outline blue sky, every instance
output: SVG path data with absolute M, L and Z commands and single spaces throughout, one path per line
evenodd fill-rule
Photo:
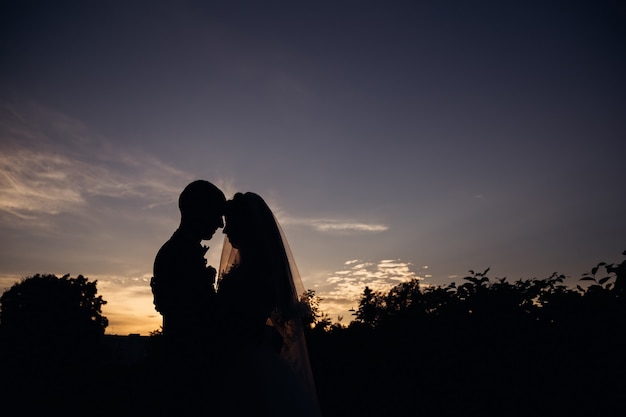
M 572 284 L 599 261 L 619 262 L 626 243 L 626 194 L 622 188 L 626 173 L 626 11 L 614 1 L 533 1 L 513 3 L 491 1 L 301 1 L 156 1 L 124 2 L 2 2 L 0 22 L 0 288 L 6 289 L 20 278 L 38 273 L 81 274 L 98 281 L 99 292 L 106 300 L 111 333 L 149 332 L 160 326 L 147 283 L 156 251 L 178 225 L 176 198 L 187 182 L 200 178 L 212 181 L 230 196 L 236 191 L 256 191 L 268 201 L 285 230 L 305 285 L 323 298 L 322 309 L 347 321 L 365 284 L 380 289 L 417 276 L 434 285 L 460 282 L 469 270 L 491 269 L 493 277 L 544 278 L 556 272 L 569 276 Z M 209 262 L 217 264 L 222 236 L 219 231 L 210 243 Z

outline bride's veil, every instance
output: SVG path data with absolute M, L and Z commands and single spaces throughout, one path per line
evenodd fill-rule
M 311 399 L 317 404 L 317 394 L 310 364 L 304 332 L 302 317 L 306 310 L 300 299 L 305 290 L 294 259 L 284 233 L 274 215 L 261 198 L 254 193 L 245 193 L 257 214 L 263 213 L 255 217 L 257 222 L 264 222 L 272 224 L 257 225 L 263 232 L 264 245 L 274 248 L 271 252 L 277 261 L 276 278 L 272 282 L 275 287 L 272 293 L 277 294 L 277 306 L 266 324 L 274 326 L 283 339 L 280 355 L 289 365 L 293 372 L 302 382 Z M 220 262 L 218 284 L 218 292 L 220 279 L 235 265 L 239 264 L 239 251 L 232 246 L 227 236 L 225 235 Z

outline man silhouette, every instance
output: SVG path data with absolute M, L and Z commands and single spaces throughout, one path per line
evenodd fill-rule
M 212 266 L 207 266 L 204 256 L 208 248 L 201 245 L 201 241 L 211 239 L 216 230 L 224 226 L 223 215 L 226 200 L 222 191 L 208 181 L 198 180 L 187 185 L 179 196 L 180 224 L 169 240 L 165 242 L 156 255 L 151 283 L 153 298 L 156 310 L 163 316 L 163 333 L 166 385 L 163 399 L 180 414 L 185 414 L 184 408 L 195 408 L 194 401 L 197 397 L 198 381 L 202 381 L 202 386 L 210 381 L 210 354 L 212 350 L 213 318 L 216 296 L 214 286 L 216 271 Z

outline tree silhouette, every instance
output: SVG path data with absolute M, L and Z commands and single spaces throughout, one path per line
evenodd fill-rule
M 480 414 L 484 416 L 603 415 L 626 415 L 626 405 L 621 394 L 626 367 L 626 341 L 622 334 L 626 326 L 626 300 L 623 292 L 626 281 L 626 261 L 614 264 L 602 262 L 583 275 L 578 285 L 566 285 L 566 277 L 556 273 L 544 279 L 521 279 L 511 283 L 505 278 L 490 278 L 488 269 L 481 272 L 470 271 L 460 285 L 429 286 L 415 280 L 399 284 L 385 293 L 366 287 L 361 296 L 355 320 L 346 327 L 334 327 L 331 332 L 311 334 L 311 355 L 324 415 L 328 417 L 344 415 L 397 415 L 448 416 Z
M 0 334 L 5 346 L 18 356 L 27 356 L 29 360 L 54 361 L 71 361 L 84 360 L 85 348 L 96 344 L 108 325 L 108 319 L 102 315 L 101 307 L 106 303 L 97 293 L 96 281 L 92 282 L 80 274 L 75 279 L 67 275 L 60 278 L 52 274 L 36 275 L 26 278 L 15 284 L 0 297 Z
M 380 320 L 380 316 L 386 313 L 385 305 L 382 294 L 373 290 L 367 286 L 365 288 L 356 313 L 355 322 L 363 325 L 369 328 L 373 328 L 376 327 Z
M 4 292 L 0 298 L 0 367 L 2 374 L 0 381 L 0 390 L 5 396 L 7 406 L 19 409 L 22 414 L 37 415 L 41 413 L 71 415 L 97 415 L 95 405 L 99 403 L 113 382 L 113 378 L 105 380 L 107 368 L 104 362 L 106 352 L 102 339 L 109 320 L 102 315 L 101 307 L 107 303 L 97 293 L 96 281 L 91 282 L 82 275 L 73 278 L 68 275 L 60 277 L 50 274 L 38 274 L 23 279 Z
M 555 273 L 544 279 L 521 279 L 513 282 L 489 276 L 490 270 L 470 271 L 459 285 L 428 286 L 417 280 L 401 283 L 385 293 L 365 287 L 353 322 L 348 325 L 331 324 L 313 290 L 306 291 L 301 300 L 306 305 L 307 343 L 323 416 L 451 416 L 479 414 L 485 416 L 626 415 L 626 406 L 622 394 L 626 363 L 626 342 L 622 334 L 626 326 L 625 274 L 626 262 L 616 263 L 600 262 L 571 286 L 566 284 L 567 277 Z M 83 277 L 36 275 L 15 285 L 0 298 L 0 341 L 14 349 L 0 353 L 0 389 L 11 402 L 20 395 L 20 387 L 28 387 L 28 395 L 22 394 L 20 405 L 39 404 L 38 412 L 77 410 L 76 415 L 90 409 L 89 415 L 156 415 L 162 409 L 158 394 L 162 379 L 158 360 L 150 357 L 138 364 L 117 364 L 104 361 L 91 369 L 85 353 L 93 356 L 94 350 L 86 342 L 103 334 L 107 321 L 100 311 L 105 302 L 96 294 L 96 284 Z M 33 366 L 63 357 L 65 361 L 47 373 Z M 157 343 L 161 332 L 154 331 L 151 338 Z

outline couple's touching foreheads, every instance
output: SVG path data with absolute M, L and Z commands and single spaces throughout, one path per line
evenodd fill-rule
M 216 185 L 204 180 L 196 180 L 187 185 L 179 195 L 180 225 L 156 254 L 151 285 L 155 307 L 163 318 L 162 389 L 157 394 L 163 415 L 193 415 L 221 416 L 247 414 L 252 409 L 257 416 L 320 416 L 304 335 L 299 297 L 304 290 L 285 237 L 274 215 L 262 197 L 252 192 L 238 192 L 229 200 Z M 221 227 L 225 235 L 218 269 L 208 264 L 205 255 L 209 248 L 202 245 L 202 240 L 210 240 Z

